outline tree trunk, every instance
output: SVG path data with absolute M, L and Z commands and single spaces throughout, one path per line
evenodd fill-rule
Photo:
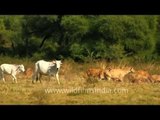
M 26 52 L 26 56 L 28 56 L 28 47 L 29 41 L 28 43 L 28 38 L 26 38 L 25 43 Z
M 15 50 L 15 46 L 13 40 L 11 40 L 11 45 L 13 52 Z
M 44 43 L 48 37 L 49 36 L 44 36 L 44 37 L 39 47 L 41 49 L 43 47 Z

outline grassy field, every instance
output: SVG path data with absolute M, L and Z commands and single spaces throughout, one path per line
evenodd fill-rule
M 101 62 L 79 64 L 72 61 L 64 61 L 60 71 L 60 79 L 61 85 L 58 85 L 56 79 L 52 78 L 52 81 L 48 81 L 47 77 L 45 76 L 42 77 L 42 83 L 38 82 L 32 85 L 31 79 L 24 79 L 22 74 L 17 76 L 18 80 L 17 84 L 12 83 L 12 80 L 10 76 L 6 76 L 7 79 L 5 85 L 1 79 L 0 84 L 0 104 L 15 104 L 21 105 L 25 104 L 30 105 L 37 105 L 41 104 L 46 105 L 50 104 L 51 105 L 73 105 L 86 104 L 93 105 L 91 104 L 102 105 L 130 105 L 145 104 L 149 105 L 156 104 L 160 104 L 160 83 L 140 83 L 142 84 L 123 82 L 125 83 L 110 81 L 106 81 L 104 80 L 100 81 L 89 79 L 84 79 L 83 76 L 84 72 L 90 67 L 104 67 L 102 66 L 122 67 L 124 66 L 123 62 L 121 63 L 107 63 L 104 61 L 99 61 Z M 131 65 L 136 69 L 143 69 L 147 71 L 152 74 L 158 74 L 160 68 L 158 63 L 143 63 Z M 18 60 L 18 59 L 14 61 L 17 63 L 24 63 L 25 67 L 33 67 L 34 63 L 30 61 L 26 60 Z

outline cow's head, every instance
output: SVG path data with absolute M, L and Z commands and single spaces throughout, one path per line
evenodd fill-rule
M 51 62 L 54 64 L 56 64 L 57 69 L 60 69 L 61 64 L 62 64 L 61 60 L 55 60 Z
M 24 65 L 22 64 L 18 66 L 19 71 L 24 72 L 25 70 Z

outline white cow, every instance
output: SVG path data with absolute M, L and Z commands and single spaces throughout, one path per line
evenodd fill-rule
M 2 64 L 0 67 L 0 73 L 3 81 L 5 84 L 5 81 L 4 74 L 8 74 L 12 76 L 13 80 L 13 82 L 17 83 L 17 81 L 16 74 L 22 72 L 26 71 L 25 70 L 24 65 L 23 64 L 19 65 L 13 64 Z
M 57 77 L 56 78 L 58 82 L 58 84 L 60 84 L 59 77 L 58 73 L 59 74 L 60 67 L 62 63 L 61 64 L 61 60 L 56 60 L 51 62 L 42 60 L 40 60 L 36 62 L 35 65 L 35 71 L 34 71 L 32 83 L 34 83 L 35 78 L 37 82 L 39 80 L 41 83 L 41 75 L 49 75 L 49 79 L 50 81 L 50 77 L 53 75 Z

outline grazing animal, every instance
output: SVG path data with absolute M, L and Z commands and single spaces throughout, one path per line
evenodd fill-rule
M 135 83 L 148 82 L 153 82 L 153 79 L 151 75 L 146 71 L 142 70 L 139 70 L 133 73 L 127 75 L 129 76 L 127 76 L 129 81 Z
M 86 71 L 88 77 L 91 77 L 101 79 L 99 80 L 105 79 L 105 75 L 104 77 L 105 71 L 103 69 L 97 68 L 91 68 Z
M 151 75 L 146 71 L 142 70 L 138 70 L 138 71 L 134 73 L 137 74 L 141 83 L 141 81 L 144 82 L 153 82 L 153 79 Z
M 4 74 L 8 74 L 12 76 L 13 80 L 13 82 L 17 83 L 17 78 L 16 77 L 17 73 L 24 72 L 25 70 L 25 69 L 23 64 L 19 65 L 13 64 L 2 64 L 0 67 L 0 73 L 3 81 L 5 84 L 5 81 Z
M 60 67 L 62 63 L 61 64 L 61 60 L 56 60 L 51 62 L 43 60 L 40 60 L 36 62 L 35 65 L 35 70 L 33 76 L 32 83 L 34 83 L 35 78 L 38 82 L 38 79 L 41 83 L 41 75 L 48 75 L 49 77 L 49 81 L 50 79 L 50 78 L 52 75 L 56 76 L 56 77 L 58 84 L 60 84 L 59 77 L 59 73 Z
M 152 76 L 152 77 L 155 83 L 156 82 L 160 82 L 160 75 L 155 75 L 157 74 L 153 75 Z
M 123 82 L 123 79 L 125 75 L 131 72 L 132 72 L 136 71 L 132 68 L 126 68 L 122 69 L 118 68 L 120 69 L 107 69 L 105 72 L 106 76 L 107 74 L 109 78 L 110 81 L 110 79 Z
M 27 68 L 25 72 L 25 78 L 27 79 L 32 77 L 33 75 L 33 69 L 31 68 Z

